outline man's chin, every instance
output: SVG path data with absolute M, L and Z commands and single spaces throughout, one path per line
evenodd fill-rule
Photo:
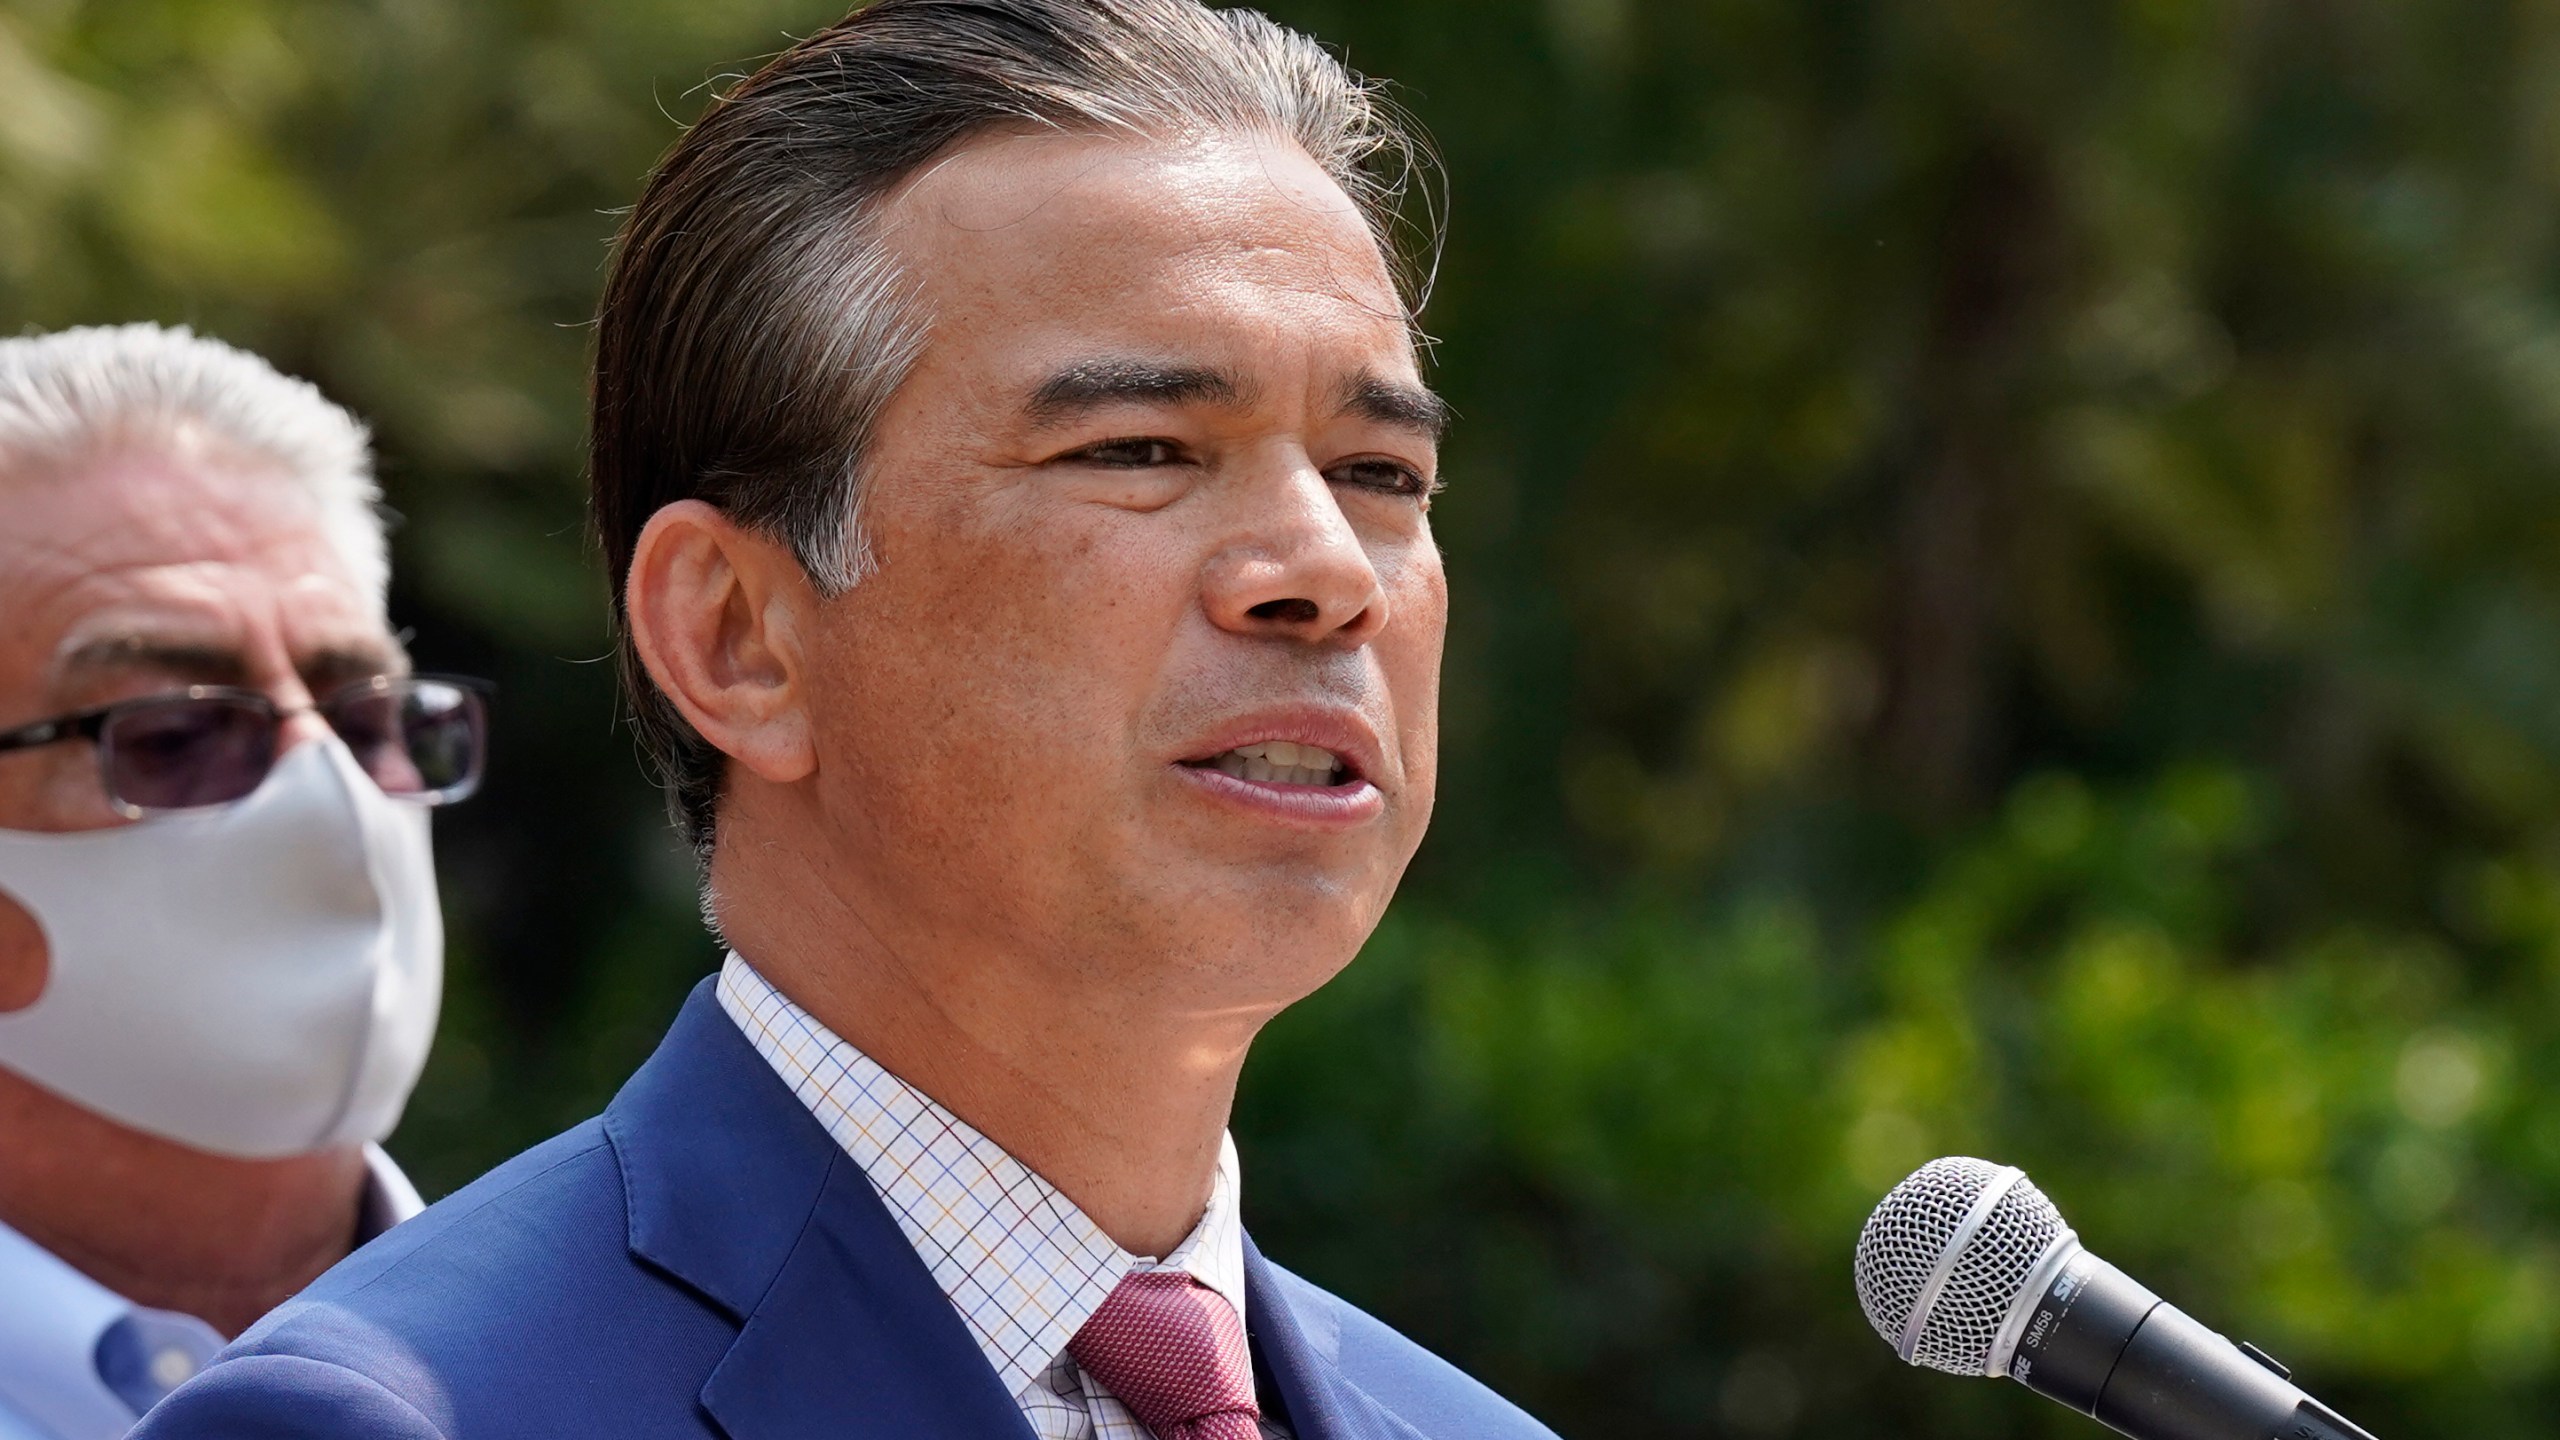
M 1392 893 L 1392 875 L 1340 853 L 1273 853 L 1268 848 L 1259 853 L 1212 858 L 1194 854 L 1151 867 L 1143 884 L 1152 918 L 1129 928 L 1155 930 L 1166 942 L 1160 949 L 1192 952 L 1215 964 L 1233 956 L 1256 955 L 1281 970 L 1330 971 L 1349 961 L 1374 929 Z

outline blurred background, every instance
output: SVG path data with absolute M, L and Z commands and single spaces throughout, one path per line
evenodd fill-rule
M 1393 916 L 1354 970 L 1267 1035 L 1240 1103 L 1250 1220 L 1266 1249 L 1454 1357 L 1571 1435 L 1998 1437 L 2095 1433 L 2019 1389 L 1905 1371 L 1863 1326 L 1847 1261 L 1867 1206 L 1919 1160 L 1964 1151 L 2025 1164 L 2100 1250 L 2218 1326 L 2258 1341 L 2383 1435 L 2538 1432 L 2560 1404 L 2560 12 L 2553 0 L 1866 0 L 1282 0 L 1271 8 L 1389 77 L 1446 152 L 1453 236 L 1432 310 L 1437 380 L 1461 411 L 1438 518 L 1456 586 L 1442 812 Z M 313 378 L 377 425 L 397 530 L 395 611 L 423 664 L 498 680 L 497 761 L 485 795 L 438 821 L 455 954 L 440 1048 L 394 1148 L 433 1195 L 601 1105 L 716 957 L 693 914 L 692 874 L 617 722 L 600 575 L 580 514 L 585 331 L 618 207 L 725 76 L 836 17 L 829 0 L 0 0 L 0 329 L 146 318 L 197 325 Z

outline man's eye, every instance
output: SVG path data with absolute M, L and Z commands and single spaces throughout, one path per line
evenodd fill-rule
M 1180 448 L 1169 440 L 1145 438 L 1111 440 L 1076 451 L 1064 459 L 1110 468 L 1136 469 L 1160 467 L 1180 463 L 1184 456 Z
M 1436 493 L 1441 487 L 1412 466 L 1391 460 L 1371 459 L 1350 462 L 1337 466 L 1328 473 L 1328 478 L 1338 483 L 1348 483 L 1390 494 L 1427 498 Z

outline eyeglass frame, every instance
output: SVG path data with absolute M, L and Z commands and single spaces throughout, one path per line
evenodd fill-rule
M 324 714 L 328 706 L 360 692 L 384 693 L 392 686 L 429 682 L 453 686 L 485 701 L 497 688 L 490 680 L 453 674 L 425 672 L 376 675 L 337 687 L 308 706 L 285 707 L 262 690 L 228 685 L 196 685 L 134 697 L 0 730 L 0 755 L 76 740 L 99 743 L 108 724 L 120 714 L 178 701 L 213 699 L 244 701 L 268 711 L 276 728 L 302 714 Z M 442 789 L 399 793 L 383 791 L 388 799 L 438 808 L 469 798 L 480 787 L 483 766 L 462 783 Z M 101 782 L 111 807 L 127 819 L 136 820 L 235 803 L 245 795 L 201 807 L 139 807 L 118 797 L 102 771 Z M 281 759 L 281 752 L 270 758 L 268 774 Z

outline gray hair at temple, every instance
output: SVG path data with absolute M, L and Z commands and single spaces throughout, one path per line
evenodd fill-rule
M 872 425 L 919 355 L 931 324 L 900 277 L 874 222 L 887 197 L 911 174 L 958 142 L 1005 126 L 1156 137 L 1214 134 L 1280 137 L 1300 145 L 1359 205 L 1392 268 L 1410 317 L 1418 313 L 1439 248 L 1437 174 L 1426 145 L 1375 88 L 1314 41 L 1249 10 L 1213 10 L 1193 0 L 880 0 L 786 50 L 719 99 L 660 163 L 624 226 L 598 318 L 591 438 L 593 513 L 609 570 L 626 698 L 680 826 L 706 859 L 714 837 L 723 761 L 649 681 L 630 640 L 622 593 L 638 536 L 652 514 L 677 499 L 698 498 L 788 545 L 823 595 L 855 585 L 870 562 L 859 511 L 861 468 Z
M 139 323 L 109 327 L 85 327 L 0 339 L 0 477 L 34 472 L 69 473 L 88 461 L 126 449 L 156 449 L 182 460 L 195 459 L 272 471 L 316 500 L 327 531 L 367 593 L 382 604 L 388 584 L 387 547 L 367 428 L 308 382 L 287 376 L 256 355 L 180 328 Z

